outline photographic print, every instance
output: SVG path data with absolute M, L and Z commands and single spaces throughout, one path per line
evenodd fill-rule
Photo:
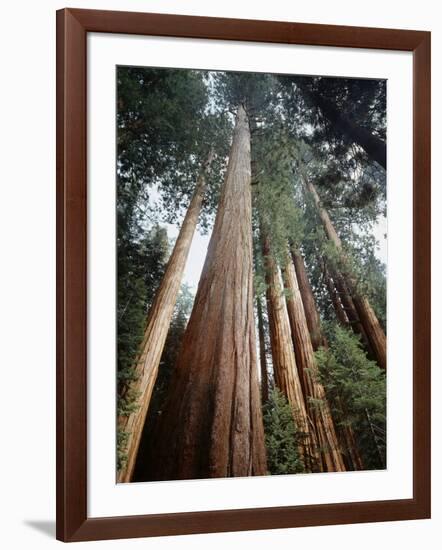
M 386 328 L 387 200 L 386 177 L 386 80 L 201 70 L 118 66 L 116 100 L 117 156 L 117 420 L 116 476 L 118 483 L 376 470 L 386 469 Z

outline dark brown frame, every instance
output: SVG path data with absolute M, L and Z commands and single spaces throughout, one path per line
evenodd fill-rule
M 57 539 L 64 541 L 73 541 L 261 529 L 429 518 L 430 514 L 430 32 L 337 26 L 266 21 L 225 19 L 187 16 L 70 9 L 57 11 L 57 507 Z M 87 56 L 86 37 L 88 32 L 116 33 L 361 48 L 413 51 L 414 67 L 414 140 L 413 267 L 413 368 L 414 372 L 413 409 L 413 499 L 296 506 L 100 518 L 87 518 L 87 495 L 86 318 L 87 305 L 86 128 L 86 70 Z

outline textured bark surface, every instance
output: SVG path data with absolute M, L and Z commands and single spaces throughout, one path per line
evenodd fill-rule
M 305 315 L 314 352 L 317 351 L 321 345 L 324 345 L 324 342 L 321 329 L 319 312 L 316 306 L 315 298 L 310 284 L 305 266 L 304 260 L 300 252 L 292 247 L 292 257 L 295 268 L 297 280 L 304 308 Z
M 354 299 L 349 289 L 346 279 L 337 270 L 332 270 L 333 278 L 335 289 L 339 296 L 344 312 L 347 317 L 349 326 L 354 332 L 356 334 L 360 336 L 363 345 L 370 359 L 376 359 L 369 339 L 365 328 L 361 321 L 357 310 L 355 306 Z
M 304 182 L 308 190 L 311 194 L 324 227 L 328 239 L 332 241 L 335 245 L 338 250 L 342 250 L 342 243 L 340 238 L 337 233 L 326 209 L 322 205 L 319 196 L 315 187 L 312 182 L 305 178 L 304 177 Z
M 289 318 L 286 303 L 278 269 L 276 263 L 271 255 L 269 239 L 264 237 L 263 242 L 263 251 L 266 273 L 267 295 L 269 325 L 275 383 L 278 388 L 286 397 L 292 408 L 295 424 L 303 436 L 299 450 L 307 472 L 322 470 L 322 463 L 319 456 L 318 447 L 313 423 L 308 415 L 292 341 Z
M 181 284 L 183 273 L 200 212 L 206 184 L 205 174 L 210 165 L 213 156 L 211 152 L 200 175 L 193 195 L 163 277 L 148 315 L 145 332 L 140 348 L 140 353 L 136 362 L 136 381 L 132 384 L 131 389 L 139 394 L 138 402 L 139 408 L 128 416 L 120 416 L 118 420 L 118 426 L 128 434 L 127 451 L 128 459 L 125 468 L 118 473 L 118 482 L 130 482 L 134 470 L 142 433 L 155 382 L 157 378 L 158 368 Z
M 301 378 L 305 401 L 308 413 L 313 422 L 322 462 L 323 471 L 346 471 L 334 424 L 323 386 L 319 380 L 319 373 L 315 358 L 305 315 L 304 308 L 292 259 L 288 256 L 286 265 L 283 273 L 284 283 L 287 290 L 287 307 L 298 370 Z
M 241 105 L 238 110 L 227 172 L 213 231 L 191 316 L 188 322 L 166 406 L 155 431 L 150 467 L 152 479 L 161 480 L 260 475 L 266 474 L 266 458 L 256 358 L 256 347 L 253 308 L 251 199 L 250 172 L 250 135 L 245 109 Z
M 346 312 L 339 293 L 332 278 L 328 269 L 323 261 L 323 271 L 325 282 L 327 289 L 329 295 L 332 302 L 334 311 L 339 322 L 342 326 L 348 327 L 350 326 L 350 322 Z
M 292 248 L 292 257 L 298 282 L 298 285 L 304 307 L 307 323 L 310 333 L 313 337 L 311 339 L 314 352 L 321 346 L 328 348 L 328 342 L 321 330 L 319 313 L 317 308 L 316 303 L 309 281 L 302 256 L 297 250 Z M 359 470 L 363 469 L 363 464 L 357 446 L 352 429 L 349 427 L 339 426 L 338 433 L 340 448 L 345 451 L 345 456 L 346 464 L 348 469 Z M 342 419 L 341 417 L 334 417 L 335 421 L 340 423 Z
M 342 300 L 346 299 L 347 292 L 351 296 L 353 304 L 344 305 L 347 314 L 353 308 L 356 313 L 354 321 L 350 320 L 356 331 L 359 322 L 362 327 L 361 334 L 364 340 L 368 341 L 368 351 L 372 354 L 381 368 L 386 369 L 386 337 L 377 317 L 367 298 L 358 294 L 355 283 L 350 274 L 345 277 L 341 274 L 335 273 L 335 281 L 338 289 L 341 294 Z M 342 255 L 342 260 L 346 261 L 341 241 L 326 210 L 322 207 L 319 196 L 314 185 L 309 181 L 304 179 L 307 188 L 311 194 L 315 203 L 326 233 L 329 240 L 333 242 Z
M 269 386 L 267 365 L 266 350 L 265 335 L 263 314 L 262 307 L 261 299 L 258 295 L 257 300 L 257 306 L 258 328 L 259 339 L 260 359 L 261 388 L 261 396 L 263 404 L 268 401 L 269 393 Z
M 359 295 L 355 293 L 353 299 L 357 311 L 362 324 L 365 328 L 373 354 L 378 364 L 382 369 L 386 370 L 386 335 L 376 315 L 367 298 Z

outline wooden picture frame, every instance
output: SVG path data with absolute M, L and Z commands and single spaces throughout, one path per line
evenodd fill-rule
M 57 539 L 64 541 L 76 541 L 262 529 L 429 518 L 430 514 L 430 32 L 350 27 L 268 21 L 225 19 L 187 16 L 70 9 L 57 11 L 57 507 Z M 413 53 L 413 155 L 413 202 L 413 385 L 413 498 L 409 499 L 197 512 L 101 518 L 88 518 L 87 511 L 87 234 L 86 117 L 87 36 L 89 32 L 131 34 L 354 48 L 406 51 Z

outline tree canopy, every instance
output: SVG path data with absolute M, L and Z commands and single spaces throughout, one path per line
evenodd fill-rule
M 253 293 L 269 311 L 259 311 L 261 337 L 270 383 L 269 397 L 257 416 L 263 415 L 268 470 L 272 475 L 309 471 L 300 452 L 300 442 L 305 435 L 295 421 L 293 398 L 281 391 L 269 326 L 272 322 L 269 286 L 277 284 L 283 308 L 293 295 L 281 282 L 287 264 L 297 254 L 308 275 L 305 282 L 294 269 L 294 284 L 300 284 L 298 312 L 307 327 L 309 315 L 318 315 L 321 346 L 314 356 L 319 374 L 315 383 L 325 391 L 324 397 L 311 396 L 310 373 L 299 373 L 306 414 L 312 416 L 312 405 L 330 408 L 339 438 L 345 431 L 346 443 L 340 442 L 349 468 L 355 467 L 346 454 L 349 440 L 354 440 L 366 468 L 385 468 L 386 440 L 386 377 L 373 343 L 387 327 L 385 254 L 380 250 L 379 236 L 386 224 L 386 82 L 379 80 L 135 67 L 117 68 L 117 174 L 118 412 L 122 417 L 137 413 L 141 397 L 134 389 L 140 376 L 137 364 L 148 315 L 159 288 L 167 274 L 167 265 L 176 244 L 168 232 L 173 225 L 181 232 L 201 176 L 205 185 L 200 209 L 196 213 L 199 233 L 212 235 L 202 277 L 207 300 L 216 287 L 225 309 L 218 312 L 217 325 L 222 327 L 229 308 L 230 327 L 250 304 L 245 285 L 253 269 Z M 190 357 L 188 330 L 194 330 L 193 341 L 203 342 L 197 321 L 188 322 L 196 312 L 207 315 L 197 294 L 184 284 L 178 298 L 170 298 L 170 320 L 161 328 L 165 340 L 145 423 L 136 472 L 137 479 L 149 478 L 149 468 L 144 464 L 158 435 L 162 415 L 173 418 L 172 401 L 178 402 L 177 389 L 184 376 L 175 370 L 183 353 Z M 229 239 L 218 234 L 214 219 L 240 243 L 249 243 L 247 231 L 251 230 L 253 258 L 243 251 L 243 260 L 226 249 Z M 127 461 L 128 430 L 118 429 L 118 466 L 121 470 Z M 240 209 L 237 201 L 247 201 L 248 192 L 234 187 L 250 180 L 250 219 L 230 219 L 233 209 L 248 218 L 248 204 Z M 213 263 L 231 282 L 236 299 L 231 305 L 214 270 Z M 207 343 L 229 341 L 214 334 L 216 327 L 208 327 Z M 318 442 L 319 426 L 311 429 L 318 457 L 324 452 Z M 299 364 L 299 352 L 290 338 L 284 344 Z M 235 141 L 241 112 L 245 117 L 239 146 Z M 246 274 L 241 281 L 227 271 L 230 264 Z M 215 250 L 222 244 L 226 262 L 220 261 Z M 268 275 L 269 257 L 274 270 L 272 279 Z M 240 300 L 244 300 L 242 310 L 232 313 Z M 255 366 L 254 352 L 250 352 L 250 365 Z M 235 393 L 243 390 L 235 379 Z M 216 398 L 206 412 L 219 405 Z M 198 366 L 189 367 L 190 376 Z

